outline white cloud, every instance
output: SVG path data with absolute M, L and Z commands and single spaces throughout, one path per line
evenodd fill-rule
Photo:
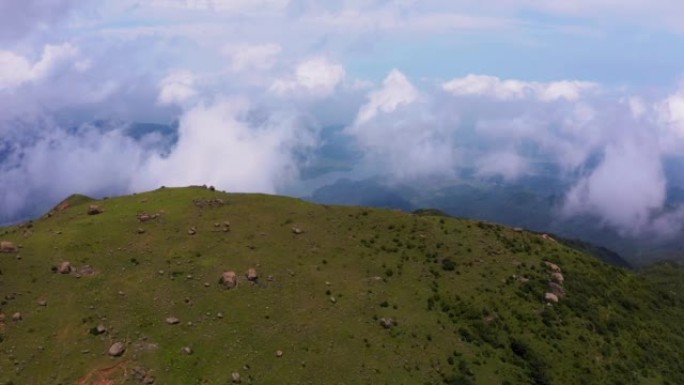
M 310 96 L 315 96 L 324 97 L 330 95 L 345 78 L 346 72 L 343 66 L 332 62 L 324 58 L 314 58 L 299 63 L 295 70 L 294 76 L 286 79 L 275 80 L 269 89 L 274 93 L 280 95 L 292 95 L 296 96 L 301 93 Z
M 478 75 L 471 74 L 461 78 L 457 78 L 442 84 L 442 88 L 453 95 L 460 96 L 484 96 L 502 100 L 533 99 L 548 102 L 564 99 L 570 101 L 576 101 L 584 94 L 599 89 L 598 85 L 592 82 L 578 81 L 569 81 L 565 80 L 545 83 L 539 82 L 529 82 L 517 80 L 502 80 L 496 76 Z
M 54 72 L 64 64 L 72 64 L 78 70 L 85 70 L 81 64 L 77 64 L 74 59 L 78 57 L 79 53 L 78 49 L 74 46 L 68 43 L 58 45 L 46 45 L 43 50 L 41 59 L 32 64 L 28 59 L 13 52 L 0 50 L 0 91 L 15 88 L 25 83 L 42 80 Z
M 231 69 L 236 72 L 245 71 L 266 70 L 270 69 L 275 65 L 278 56 L 283 49 L 277 44 L 256 44 L 252 45 L 246 44 L 231 45 L 224 46 L 223 53 L 231 57 Z
M 198 105 L 186 111 L 180 118 L 178 143 L 168 156 L 153 156 L 139 169 L 133 182 L 134 190 L 152 188 L 161 185 L 182 186 L 192 184 L 208 184 L 231 191 L 276 193 L 280 187 L 297 180 L 299 167 L 295 153 L 304 153 L 317 145 L 316 132 L 292 116 L 285 114 L 273 114 L 264 121 L 250 121 L 249 114 L 251 106 L 247 100 L 220 100 L 207 105 Z
M 356 125 L 365 123 L 373 118 L 379 113 L 389 113 L 401 106 L 410 104 L 418 100 L 419 94 L 417 90 L 405 76 L 400 71 L 393 69 L 385 79 L 382 88 L 376 91 L 371 92 L 368 96 L 368 102 L 359 111 L 356 118 Z
M 564 207 L 565 212 L 575 215 L 579 213 L 597 216 L 610 226 L 632 235 L 638 234 L 649 227 L 658 210 L 663 208 L 666 197 L 666 181 L 658 149 L 646 141 L 625 140 L 615 144 L 608 145 L 605 150 L 603 160 L 587 177 L 581 179 L 568 193 Z
M 500 176 L 507 180 L 514 180 L 526 174 L 530 171 L 528 161 L 514 151 L 509 150 L 505 150 L 501 152 L 494 152 L 486 154 L 476 161 L 477 176 Z
M 443 124 L 435 115 L 430 104 L 422 100 L 418 91 L 402 73 L 395 69 L 388 74 L 380 88 L 369 93 L 367 103 L 360 107 L 354 124 L 345 129 L 346 134 L 352 136 L 364 151 L 366 167 L 399 180 L 407 180 L 438 176 L 453 176 L 456 155 L 453 139 L 453 127 Z
M 195 78 L 192 72 L 185 70 L 179 70 L 171 73 L 160 82 L 160 92 L 158 98 L 158 103 L 163 105 L 182 104 L 190 100 L 196 96 L 197 92 L 194 87 Z

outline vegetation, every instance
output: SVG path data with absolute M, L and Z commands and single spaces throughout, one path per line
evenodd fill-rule
M 252 194 L 228 194 L 201 187 L 165 188 L 143 194 L 93 201 L 81 197 L 40 220 L 0 229 L 0 239 L 22 245 L 18 252 L 0 254 L 0 311 L 6 318 L 0 325 L 0 384 L 67 384 L 142 383 L 154 378 L 156 384 L 229 384 L 239 372 L 241 383 L 316 384 L 684 384 L 684 299 L 672 279 L 681 279 L 681 269 L 667 264 L 639 274 L 604 262 L 541 235 L 482 222 L 377 209 L 317 205 L 290 198 Z M 545 261 L 562 268 L 564 294 L 556 304 L 544 301 L 552 272 Z M 230 290 L 217 283 L 226 269 L 237 272 L 238 286 Z M 127 350 L 118 358 L 106 354 L 115 342 L 123 342 Z M 51 268 L 67 260 L 77 271 L 62 275 Z M 245 276 L 249 268 L 255 268 L 259 278 L 254 285 Z M 90 204 L 100 205 L 103 214 L 86 215 Z M 94 274 L 77 274 L 84 265 L 92 266 Z M 12 321 L 13 313 L 20 312 L 23 320 Z M 139 221 L 142 213 L 150 214 L 150 220 Z

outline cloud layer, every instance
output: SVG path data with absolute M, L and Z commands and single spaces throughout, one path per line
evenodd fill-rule
M 668 206 L 668 193 L 684 178 L 665 166 L 676 161 L 684 146 L 684 86 L 676 83 L 681 59 L 671 48 L 683 38 L 679 20 L 684 7 L 665 0 L 652 2 L 562 1 L 501 0 L 487 6 L 472 0 L 422 2 L 366 0 L 321 3 L 303 0 L 228 1 L 220 0 L 129 0 L 94 2 L 53 0 L 0 3 L 0 179 L 8 181 L 0 189 L 1 221 L 12 220 L 75 192 L 99 195 L 125 193 L 166 185 L 209 184 L 232 191 L 281 192 L 301 183 L 300 169 L 318 164 L 331 167 L 320 148 L 344 147 L 359 158 L 342 160 L 353 170 L 347 177 L 377 175 L 389 181 L 420 184 L 458 182 L 465 169 L 479 179 L 499 178 L 507 182 L 553 170 L 567 187 L 559 210 L 567 216 L 589 215 L 629 236 L 680 228 L 680 208 Z M 174 144 L 160 131 L 131 135 L 131 122 L 161 122 L 177 128 Z M 638 57 L 625 56 L 624 45 L 642 48 Z M 657 57 L 659 68 L 653 68 L 647 57 Z M 642 78 L 661 80 L 644 86 Z

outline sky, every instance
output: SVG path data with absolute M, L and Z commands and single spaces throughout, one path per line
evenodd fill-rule
M 302 170 L 316 161 L 316 151 L 326 144 L 324 130 L 336 126 L 360 153 L 350 176 L 381 176 L 386 180 L 410 184 L 436 179 L 456 183 L 461 168 L 474 167 L 479 177 L 497 176 L 509 182 L 540 171 L 535 166 L 540 157 L 554 164 L 568 184 L 560 210 L 568 216 L 587 214 L 625 234 L 675 233 L 681 229 L 684 209 L 668 205 L 668 190 L 681 181 L 680 168 L 666 166 L 680 159 L 684 144 L 684 26 L 684 2 L 672 0 L 422 0 L 79 0 L 0 0 L 0 224 L 77 192 L 98 196 L 130 193 L 168 185 L 209 184 L 228 191 L 288 192 L 303 184 Z M 159 132 L 135 138 L 127 133 L 131 122 L 174 124 L 178 130 L 178 141 L 171 146 Z

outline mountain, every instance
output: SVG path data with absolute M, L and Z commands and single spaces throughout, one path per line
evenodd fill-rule
M 0 384 L 346 384 L 684 384 L 684 298 L 676 281 L 682 276 L 677 265 L 665 265 L 649 271 L 632 271 L 604 263 L 549 236 L 480 221 L 450 218 L 428 209 L 415 214 L 392 210 L 322 205 L 291 198 L 254 194 L 230 194 L 203 187 L 163 188 L 145 193 L 99 200 L 73 195 L 38 220 L 0 229 L 0 293 Z

